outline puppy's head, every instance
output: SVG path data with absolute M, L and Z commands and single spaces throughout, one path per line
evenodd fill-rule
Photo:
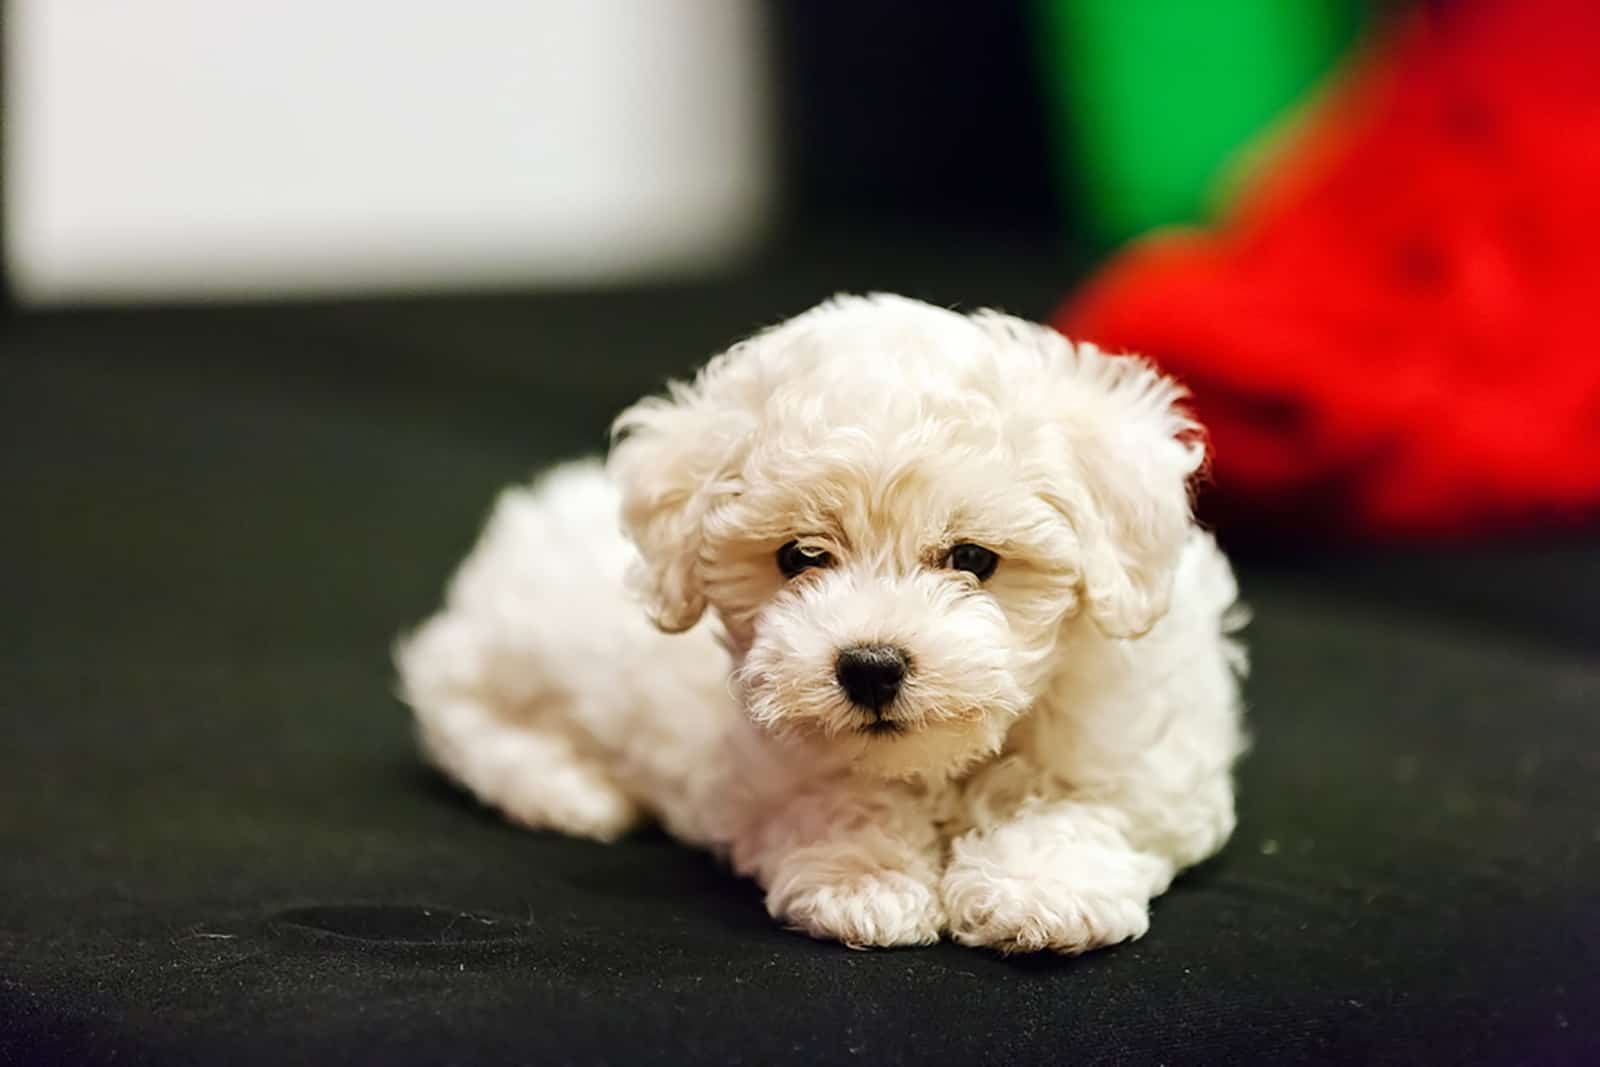
M 749 716 L 771 732 L 885 776 L 941 775 L 994 752 L 1072 649 L 1066 620 L 1087 615 L 1106 637 L 1138 637 L 1164 614 L 1189 518 L 1189 480 L 1204 458 L 1196 427 L 1178 406 L 1183 391 L 1137 358 L 1106 356 L 1043 327 L 989 312 L 965 316 L 896 296 L 833 299 L 714 358 L 693 381 L 629 408 L 618 420 L 610 467 L 623 493 L 624 524 L 641 553 L 636 579 L 658 624 L 671 631 L 691 627 L 710 606 L 726 628 Z

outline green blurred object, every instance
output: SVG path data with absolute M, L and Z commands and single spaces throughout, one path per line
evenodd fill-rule
M 1361 4 L 1345 0 L 1036 0 L 1063 192 L 1069 205 L 1083 212 L 1092 235 L 1109 244 L 1159 225 L 1204 219 L 1214 181 L 1232 155 L 1317 82 L 1354 39 L 1361 22 Z

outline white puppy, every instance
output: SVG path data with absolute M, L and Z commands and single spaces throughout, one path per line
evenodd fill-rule
M 1190 481 L 1205 457 L 1198 429 L 1179 405 L 1184 392 L 1136 357 L 1110 357 L 1040 326 L 990 312 L 966 316 L 895 296 L 836 298 L 713 359 L 694 380 L 622 413 L 608 469 L 579 462 L 504 495 L 438 613 L 399 647 L 399 671 L 428 757 L 478 797 L 521 824 L 608 840 L 652 815 L 683 840 L 714 850 L 763 887 L 771 914 L 806 933 L 860 947 L 931 943 L 942 935 L 1004 951 L 1081 951 L 1143 935 L 1150 903 L 1181 869 L 1216 852 L 1235 826 L 1231 766 L 1242 749 L 1235 585 L 1227 560 L 1190 518 Z

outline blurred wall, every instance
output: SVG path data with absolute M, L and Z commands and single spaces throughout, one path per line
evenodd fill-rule
M 769 71 L 761 8 L 755 0 L 469 0 L 119 0 L 113 3 L 11 0 L 5 6 L 7 273 L 22 303 L 281 295 L 442 287 L 580 283 L 677 273 L 724 262 L 759 236 L 773 198 Z

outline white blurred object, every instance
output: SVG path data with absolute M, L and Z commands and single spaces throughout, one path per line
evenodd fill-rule
M 6 226 L 8 265 L 18 297 L 30 303 L 282 295 L 524 283 L 574 284 L 705 269 L 727 260 L 757 236 L 771 199 L 767 70 L 756 0 L 467 0 L 453 4 L 407 0 L 9 0 L 6 7 Z

